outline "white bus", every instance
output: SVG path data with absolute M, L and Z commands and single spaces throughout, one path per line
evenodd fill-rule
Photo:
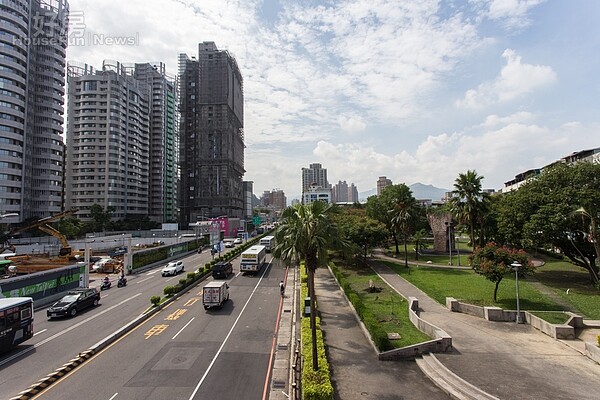
M 262 238 L 261 238 L 259 242 L 260 245 L 265 246 L 267 252 L 271 252 L 272 250 L 275 245 L 275 237 L 273 236 L 266 236 Z
M 240 272 L 258 272 L 262 266 L 265 261 L 266 255 L 266 250 L 265 246 L 258 245 L 254 245 L 246 250 L 241 254 L 240 263 Z

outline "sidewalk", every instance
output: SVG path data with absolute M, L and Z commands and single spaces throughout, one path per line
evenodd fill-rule
M 373 268 L 388 284 L 405 297 L 416 297 L 419 301 L 421 318 L 445 330 L 453 339 L 454 353 L 435 355 L 451 371 L 471 384 L 500 399 L 600 399 L 600 366 L 574 349 L 547 336 L 526 324 L 517 324 L 510 322 L 494 322 L 460 313 L 453 313 L 427 296 L 420 290 L 396 274 L 382 263 L 373 262 Z
M 315 277 L 315 286 L 321 317 L 321 323 L 330 363 L 335 394 L 333 399 L 344 400 L 387 399 L 416 400 L 446 400 L 450 398 L 447 394 L 433 384 L 420 370 L 415 361 L 395 362 L 383 362 L 378 360 L 376 351 L 357 320 L 356 314 L 349 304 L 340 288 L 328 269 L 318 268 Z

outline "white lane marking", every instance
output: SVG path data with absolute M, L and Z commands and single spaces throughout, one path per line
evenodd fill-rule
M 136 283 L 141 283 L 146 281 L 152 279 L 152 277 L 148 277 L 148 278 L 143 279 L 139 281 L 133 282 Z
M 198 391 L 217 359 L 233 331 L 239 320 L 243 314 L 246 308 L 256 291 L 259 285 L 263 279 L 266 271 L 270 268 L 266 267 L 252 292 L 239 314 L 215 355 L 212 360 L 207 369 L 198 383 L 195 388 L 188 400 L 192 400 Z
M 112 396 L 109 398 L 109 400 L 113 400 L 114 399 L 118 396 L 118 392 L 116 393 Z
M 46 329 L 42 329 L 44 330 L 41 330 L 37 332 L 35 332 L 33 336 L 35 336 L 44 332 L 48 330 Z
M 176 338 L 195 318 L 194 316 L 190 321 L 181 328 L 172 338 L 172 340 Z
M 153 275 L 159 271 L 160 270 L 156 269 L 151 271 L 145 274 L 147 275 L 148 276 L 149 276 Z
M 13 355 L 1 361 L 0 362 L 0 366 L 1 366 L 29 352 L 74 329 L 94 319 L 99 317 L 104 314 L 143 294 L 139 293 L 114 305 L 104 310 L 61 331 Z

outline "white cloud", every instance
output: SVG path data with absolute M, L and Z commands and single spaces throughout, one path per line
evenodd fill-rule
M 362 131 L 366 128 L 366 124 L 360 116 L 350 116 L 342 115 L 338 117 L 338 122 L 341 129 L 346 132 L 353 133 Z
M 569 123 L 563 126 L 551 127 L 538 125 L 533 120 L 526 124 L 515 122 L 519 119 L 534 119 L 524 114 L 502 118 L 497 117 L 493 128 L 469 133 L 464 132 L 446 133 L 427 137 L 412 154 L 406 151 L 382 153 L 367 143 L 353 143 L 335 144 L 320 140 L 313 151 L 314 158 L 309 162 L 319 162 L 327 169 L 330 183 L 342 180 L 355 183 L 360 191 L 365 191 L 376 187 L 376 181 L 379 176 L 386 176 L 396 183 L 412 184 L 418 182 L 429 184 L 442 188 L 451 188 L 457 175 L 473 168 L 484 177 L 484 188 L 502 189 L 504 183 L 510 180 L 517 174 L 529 169 L 542 167 L 574 151 L 598 147 L 589 132 L 597 132 L 598 126 L 584 126 L 579 123 Z M 481 123 L 478 127 L 485 127 L 487 123 Z
M 502 20 L 504 24 L 507 28 L 515 29 L 522 28 L 529 25 L 530 21 L 527 15 L 530 9 L 544 2 L 546 0 L 493 0 L 489 3 L 488 18 L 495 20 Z
M 518 33 L 531 24 L 530 11 L 547 0 L 468 0 L 479 19 L 488 19 L 500 24 L 510 36 Z
M 70 0 L 71 10 L 84 10 L 86 32 L 119 35 L 139 34 L 140 46 L 74 46 L 68 49 L 69 58 L 99 67 L 104 58 L 125 62 L 164 61 L 172 74 L 177 73 L 177 54 L 183 52 L 196 56 L 199 41 L 212 41 L 235 56 L 244 78 L 245 179 L 254 181 L 256 193 L 280 187 L 290 196 L 300 193 L 300 169 L 318 161 L 328 170 L 330 181 L 344 180 L 355 183 L 361 192 L 375 187 L 377 176 L 386 175 L 395 182 L 419 182 L 449 188 L 458 174 L 472 168 L 485 176 L 484 186 L 498 188 L 520 171 L 538 166 L 580 149 L 597 147 L 597 130 L 598 88 L 592 84 L 596 75 L 568 76 L 565 61 L 573 71 L 598 71 L 597 59 L 587 57 L 584 69 L 579 58 L 559 59 L 575 42 L 588 57 L 598 35 L 598 30 L 558 39 L 547 28 L 558 16 L 544 13 L 554 9 L 575 11 L 564 20 L 566 33 L 587 6 L 558 7 L 555 1 L 538 8 L 540 0 L 472 0 L 463 3 L 452 0 L 410 0 L 278 1 L 281 12 L 266 19 L 263 10 L 270 3 L 263 0 L 171 0 Z M 527 29 L 531 21 L 537 22 L 531 36 Z M 497 58 L 498 46 L 502 46 L 504 60 Z M 505 64 L 490 71 L 500 61 Z
M 505 125 L 513 123 L 524 123 L 532 121 L 535 117 L 535 115 L 529 112 L 522 111 L 503 117 L 496 115 L 490 115 L 486 117 L 483 123 L 478 126 L 485 128 L 490 128 L 495 127 L 499 125 Z
M 539 89 L 548 86 L 556 81 L 556 73 L 549 66 L 526 64 L 522 64 L 520 56 L 510 49 L 506 49 L 501 56 L 506 59 L 506 65 L 502 68 L 498 77 L 491 81 L 482 83 L 475 89 L 471 89 L 466 92 L 464 98 L 456 102 L 457 107 L 472 108 L 482 108 L 499 103 L 503 103 L 518 99 Z

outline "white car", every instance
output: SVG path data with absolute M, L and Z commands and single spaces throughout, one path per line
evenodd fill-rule
M 236 238 L 234 241 L 234 244 L 242 244 L 242 238 L 238 238 L 240 237 Z
M 224 246 L 227 248 L 232 248 L 236 245 L 235 244 L 233 240 L 228 240 L 224 242 Z
M 163 276 L 170 276 L 170 275 L 174 276 L 178 274 L 179 272 L 183 272 L 184 268 L 183 261 L 179 260 L 181 261 L 174 261 L 170 262 L 162 269 L 161 274 Z

